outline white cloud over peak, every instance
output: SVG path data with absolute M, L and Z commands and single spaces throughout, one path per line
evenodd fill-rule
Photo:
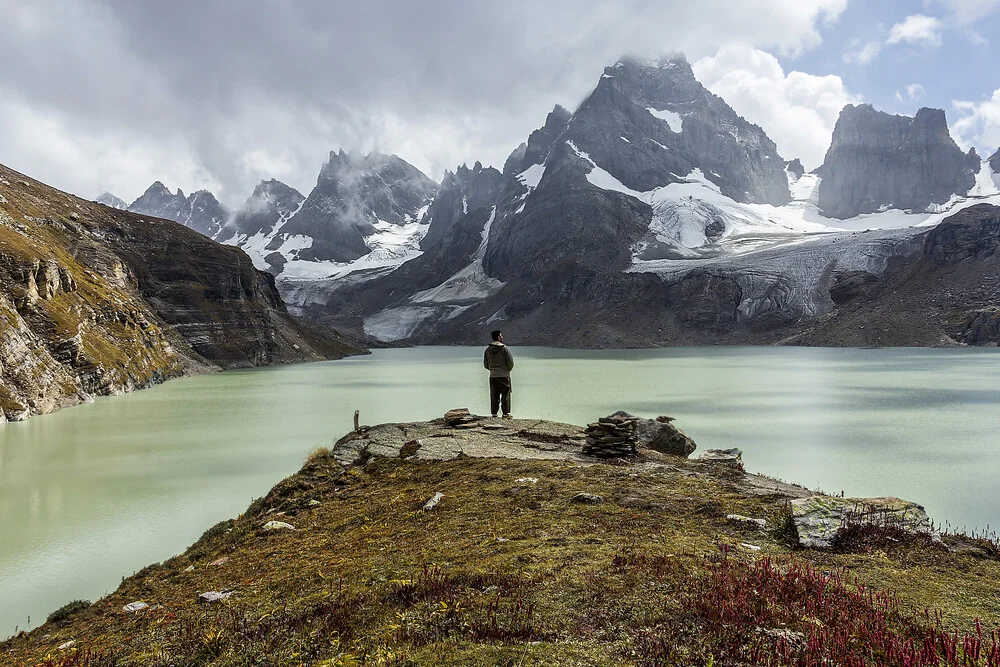
M 960 118 L 952 124 L 952 130 L 958 143 L 964 148 L 975 147 L 983 156 L 990 156 L 1000 145 L 1000 88 L 993 92 L 991 97 L 978 102 L 964 101 L 954 101 L 953 105 Z
M 897 90 L 895 94 L 896 101 L 902 103 L 916 101 L 925 96 L 926 92 L 925 88 L 920 83 L 914 83 L 906 86 L 904 90 L 902 91 Z
M 882 46 L 880 42 L 876 41 L 869 41 L 862 45 L 858 40 L 851 40 L 847 45 L 842 56 L 843 61 L 848 64 L 856 64 L 863 65 L 873 60 L 881 52 Z
M 932 16 L 917 14 L 906 17 L 903 22 L 896 24 L 891 28 L 887 41 L 889 45 L 902 43 L 921 44 L 933 46 L 941 46 L 941 32 L 943 28 L 942 20 Z
M 817 76 L 795 71 L 786 74 L 777 59 L 769 53 L 747 46 L 725 46 L 715 55 L 700 59 L 692 64 L 697 79 L 714 93 L 720 95 L 741 115 L 751 122 L 760 125 L 776 143 L 780 154 L 787 159 L 800 158 L 808 170 L 820 165 L 829 146 L 833 130 L 842 108 L 847 104 L 860 102 L 861 98 L 848 92 L 842 79 L 836 75 Z

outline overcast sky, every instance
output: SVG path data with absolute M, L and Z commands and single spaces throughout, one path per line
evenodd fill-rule
M 499 165 L 557 102 L 572 109 L 593 89 L 604 68 L 626 53 L 649 58 L 681 50 L 693 64 L 698 78 L 748 119 L 763 126 L 786 158 L 801 157 L 808 169 L 820 165 L 839 111 L 845 103 L 867 101 L 888 112 L 912 114 L 922 105 L 944 108 L 959 143 L 991 153 L 1000 143 L 1000 78 L 996 74 L 999 0 L 507 0 L 503 2 L 451 0 L 0 0 L 0 162 L 60 188 L 90 198 L 106 190 L 132 202 L 154 179 L 183 190 L 210 189 L 229 207 L 239 207 L 259 180 L 275 177 L 308 194 L 330 149 L 395 152 L 437 180 L 463 161 Z

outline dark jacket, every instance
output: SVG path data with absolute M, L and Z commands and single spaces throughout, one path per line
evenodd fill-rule
M 510 377 L 510 372 L 514 366 L 514 362 L 511 354 L 507 346 L 500 342 L 494 340 L 486 349 L 484 353 L 484 367 L 490 371 L 490 377 Z

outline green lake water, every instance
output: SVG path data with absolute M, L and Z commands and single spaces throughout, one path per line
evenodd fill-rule
M 365 424 L 431 419 L 456 406 L 488 413 L 488 388 L 480 348 L 423 348 L 385 350 L 341 361 L 230 372 L 182 379 L 151 389 L 0 426 L 0 637 L 42 622 L 47 614 L 71 599 L 95 599 L 115 589 L 124 576 L 183 551 L 214 523 L 238 514 L 281 479 L 298 470 L 310 449 L 328 445 L 351 429 L 355 408 Z M 577 351 L 514 347 L 513 414 L 583 424 L 621 408 L 646 417 L 668 414 L 702 449 L 741 447 L 747 469 L 827 491 L 855 495 L 894 495 L 921 502 L 938 523 L 970 528 L 1000 525 L 1000 349 L 960 349 L 677 348 L 661 350 Z

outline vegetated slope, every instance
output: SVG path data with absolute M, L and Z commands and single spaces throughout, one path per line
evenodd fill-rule
M 336 334 L 321 335 L 288 315 L 269 275 L 256 271 L 249 259 L 238 249 L 222 246 L 176 223 L 139 216 L 72 197 L 0 165 L 0 421 L 21 419 L 89 399 L 90 395 L 124 392 L 193 371 L 334 358 L 362 351 Z
M 341 466 L 342 448 L 315 453 L 300 472 L 280 483 L 239 517 L 213 527 L 185 553 L 142 570 L 97 604 L 68 606 L 40 628 L 0 645 L 3 664 L 102 667 L 189 665 L 717 665 L 996 665 L 999 649 L 989 635 L 1000 619 L 1000 566 L 995 545 L 979 540 L 913 536 L 859 526 L 832 551 L 790 548 L 786 520 L 788 495 L 809 495 L 805 490 L 746 474 L 739 468 L 642 451 L 640 457 L 602 462 L 567 450 L 582 439 L 582 427 L 517 419 L 500 432 L 482 427 L 451 429 L 441 422 L 374 427 L 399 446 L 366 450 L 353 464 Z M 450 461 L 422 458 L 429 449 L 448 451 L 446 443 L 463 441 L 489 459 L 450 453 Z M 764 530 L 729 514 L 767 521 Z M 212 603 L 198 599 L 211 591 L 226 599 Z M 422 509 L 438 493 L 443 495 L 433 509 Z

